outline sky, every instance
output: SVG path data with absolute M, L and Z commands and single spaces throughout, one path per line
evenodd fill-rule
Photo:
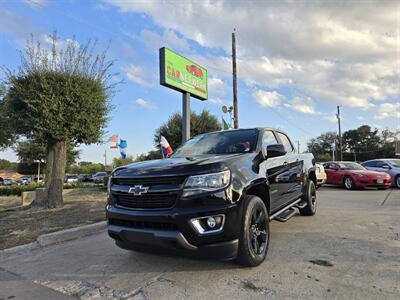
M 104 139 L 115 133 L 128 141 L 128 154 L 135 156 L 153 149 L 153 132 L 173 114 L 182 110 L 182 95 L 159 84 L 159 48 L 165 46 L 204 66 L 208 71 L 209 100 L 203 101 L 192 98 L 191 109 L 196 112 L 206 109 L 221 119 L 224 115 L 221 109 L 222 105 L 232 105 L 231 33 L 236 30 L 237 51 L 239 127 L 275 127 L 286 131 L 293 141 L 299 141 L 301 151 L 306 150 L 306 142 L 324 132 L 337 130 L 336 106 L 341 105 L 342 132 L 366 124 L 379 129 L 400 130 L 400 2 L 396 1 L 213 1 L 145 1 L 111 0 L 95 1 L 65 0 L 0 0 L 0 66 L 16 70 L 20 63 L 20 53 L 31 34 L 44 45 L 49 45 L 49 34 L 56 30 L 60 40 L 60 47 L 74 37 L 80 45 L 97 37 L 100 50 L 109 46 L 108 58 L 116 61 L 112 71 L 118 74 L 115 80 L 122 80 L 111 101 L 115 108 L 111 113 Z M 118 151 L 110 149 L 110 144 L 80 145 L 80 161 L 104 162 L 104 152 L 107 152 L 108 161 L 119 156 Z M 17 157 L 11 149 L 0 153 L 0 158 L 16 161 Z

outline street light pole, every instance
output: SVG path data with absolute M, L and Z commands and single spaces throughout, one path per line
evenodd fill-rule
M 237 88 L 237 78 L 236 57 L 236 43 L 235 28 L 232 34 L 232 64 L 233 84 L 233 102 L 234 122 L 234 128 L 237 129 L 238 127 L 238 109 Z
M 343 150 L 342 146 L 342 142 L 341 127 L 340 111 L 340 107 L 338 104 L 337 108 L 337 112 L 336 116 L 338 121 L 339 139 L 339 146 L 340 156 L 340 160 L 343 161 L 343 155 L 342 150 Z

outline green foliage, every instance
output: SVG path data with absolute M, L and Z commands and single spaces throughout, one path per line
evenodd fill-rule
M 321 162 L 325 161 L 332 160 L 332 149 L 334 149 L 335 142 L 337 145 L 338 143 L 337 134 L 334 132 L 327 132 L 322 134 L 316 138 L 312 138 L 308 144 L 307 143 L 308 152 L 309 152 L 313 153 L 314 157 L 315 157 L 316 161 Z
M 4 187 L 0 187 L 0 196 L 9 196 L 13 195 L 20 196 L 22 195 L 22 192 L 29 191 L 33 191 L 40 187 L 43 187 L 43 185 L 39 185 L 34 184 L 30 185 L 23 185 L 19 186 L 17 185 Z
M 82 161 L 77 164 L 72 165 L 67 168 L 67 172 L 69 173 L 76 174 L 94 174 L 98 172 L 103 172 L 105 171 L 105 167 L 103 164 L 99 163 L 95 163 Z
M 3 159 L 0 159 L 0 170 L 15 171 L 17 171 L 18 165 L 18 163 L 11 162 L 7 160 Z
M 129 164 L 130 164 L 136 161 L 132 156 L 128 156 L 124 159 L 120 158 L 114 158 L 113 161 L 113 166 L 114 168 Z
M 343 147 L 343 160 L 349 160 L 364 161 L 369 159 L 394 157 L 394 141 L 397 133 L 386 129 L 380 132 L 376 129 L 372 130 L 370 126 L 364 125 L 356 129 L 352 129 L 344 132 L 342 137 Z M 332 153 L 333 145 L 336 141 L 337 148 L 339 144 L 337 134 L 334 132 L 328 132 L 310 140 L 308 144 L 308 151 L 313 153 L 317 161 L 326 161 L 332 159 Z M 336 157 L 338 157 L 336 152 Z
M 47 144 L 32 140 L 26 140 L 22 141 L 18 141 L 14 148 L 21 163 L 26 163 L 31 164 L 38 161 L 42 163 L 46 162 L 47 152 Z M 79 150 L 74 147 L 70 142 L 67 148 L 67 167 L 70 165 L 75 163 L 79 156 Z
M 160 150 L 159 139 L 160 135 L 163 135 L 168 141 L 173 150 L 177 148 L 181 145 L 182 135 L 181 127 L 182 117 L 180 113 L 175 113 L 169 118 L 167 122 L 157 129 L 154 135 L 154 145 Z M 194 112 L 191 113 L 190 127 L 191 127 L 190 133 L 191 137 L 204 133 L 209 132 L 217 131 L 221 130 L 221 125 L 218 121 L 218 119 L 207 110 L 203 110 L 199 115 Z M 158 152 L 161 157 L 160 151 L 158 151 Z

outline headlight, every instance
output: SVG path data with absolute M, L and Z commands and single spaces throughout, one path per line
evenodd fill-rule
M 190 176 L 187 180 L 184 187 L 186 191 L 184 195 L 186 196 L 202 192 L 216 191 L 224 188 L 228 186 L 230 182 L 230 172 L 231 171 L 227 170 L 222 172 L 200 175 Z
M 357 176 L 361 178 L 367 178 L 368 176 L 364 174 L 360 173 L 356 173 Z

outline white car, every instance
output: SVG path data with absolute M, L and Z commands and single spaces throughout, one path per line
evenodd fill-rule
M 316 164 L 316 171 L 317 187 L 321 186 L 322 184 L 326 183 L 327 177 L 327 175 L 324 168 L 322 164 Z

